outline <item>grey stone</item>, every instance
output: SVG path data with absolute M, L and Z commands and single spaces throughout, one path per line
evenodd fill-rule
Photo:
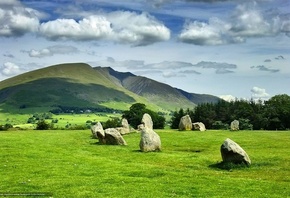
M 160 137 L 153 129 L 153 123 L 151 118 L 149 114 L 144 114 L 142 120 L 143 126 L 140 127 L 141 131 L 141 139 L 139 145 L 141 151 L 144 152 L 161 151 L 161 142 Z
M 121 133 L 119 134 L 124 135 L 130 133 L 130 129 L 127 119 L 123 118 L 122 121 L 122 127 L 117 127 L 116 129 Z
M 205 125 L 201 122 L 196 122 L 194 123 L 193 124 L 193 128 L 196 130 L 202 131 L 206 131 L 206 129 Z
M 150 128 L 148 129 L 153 129 L 153 122 L 151 116 L 149 114 L 145 113 L 142 118 L 142 119 L 141 123 L 145 126 L 144 127 Z
M 192 123 L 191 119 L 189 115 L 187 115 L 183 116 L 180 120 L 179 125 L 179 130 L 181 131 L 188 130 L 192 130 Z
M 120 133 L 114 128 L 107 128 L 109 129 L 105 129 L 105 144 L 110 145 L 127 145 L 126 141 L 124 139 Z
M 236 164 L 241 164 L 243 163 L 249 166 L 251 163 L 251 161 L 248 155 L 237 143 L 232 140 L 228 138 L 227 138 L 221 146 L 221 149 L 220 149 L 223 162 L 230 162 Z
M 233 131 L 238 131 L 239 129 L 239 121 L 237 120 L 235 120 L 231 122 L 230 129 Z
M 98 121 L 95 125 L 91 126 L 91 131 L 94 137 L 98 139 L 100 143 L 105 144 L 105 133 L 103 129 L 102 124 L 99 122 Z

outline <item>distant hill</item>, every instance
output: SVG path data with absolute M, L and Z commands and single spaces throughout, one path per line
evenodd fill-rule
M 56 65 L 32 71 L 10 78 L 0 82 L 0 109 L 4 112 L 35 112 L 62 109 L 89 109 L 106 110 L 110 109 L 123 110 L 127 109 L 133 104 L 137 102 L 143 103 L 150 108 L 158 111 L 175 110 L 181 108 L 192 108 L 197 104 L 205 102 L 216 102 L 220 99 L 214 96 L 189 93 L 184 91 L 142 76 L 137 76 L 129 72 L 118 72 L 109 67 L 92 67 L 83 63 L 72 63 L 70 64 L 64 64 Z

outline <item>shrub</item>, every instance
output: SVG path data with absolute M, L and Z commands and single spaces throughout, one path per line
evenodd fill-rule
M 229 128 L 229 125 L 225 123 L 224 123 L 221 121 L 216 121 L 212 124 L 212 128 L 215 129 L 224 129 L 225 130 Z
M 0 125 L 0 131 L 5 131 L 11 128 L 13 128 L 13 125 L 12 125 L 8 123 L 4 124 L 6 125 Z
M 121 119 L 119 118 L 113 118 L 111 119 L 110 119 L 105 122 L 103 122 L 101 123 L 104 129 L 111 128 L 121 127 L 122 126 Z
M 53 129 L 53 124 L 50 124 L 48 123 L 44 120 L 39 120 L 37 123 L 36 129 L 39 130 L 44 130 Z

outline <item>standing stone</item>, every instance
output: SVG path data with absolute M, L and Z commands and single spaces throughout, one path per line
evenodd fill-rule
M 220 149 L 223 162 L 230 162 L 236 164 L 241 164 L 243 163 L 249 166 L 251 163 L 251 161 L 248 155 L 238 144 L 231 140 L 232 139 L 227 138 L 221 146 L 221 149 Z
M 91 131 L 94 137 L 98 139 L 100 143 L 105 144 L 105 133 L 103 129 L 102 124 L 99 122 L 96 123 L 96 124 L 91 127 Z
M 235 120 L 231 122 L 231 126 L 230 126 L 232 131 L 238 131 L 239 129 L 239 121 L 237 120 Z
M 195 122 L 197 123 L 193 123 L 193 128 L 196 130 L 202 131 L 206 131 L 206 129 L 205 125 L 201 122 Z
M 114 128 L 107 128 L 109 129 L 105 129 L 105 143 L 108 145 L 127 145 L 126 141 L 125 141 L 120 133 Z
M 146 113 L 143 115 L 142 121 L 141 122 L 144 126 L 145 127 L 152 129 L 153 129 L 153 122 L 150 115 Z
M 141 139 L 139 145 L 141 151 L 144 152 L 161 151 L 161 141 L 159 135 L 154 131 L 153 130 L 153 123 L 151 118 L 149 114 L 144 114 L 142 120 L 143 125 L 141 128 Z
M 192 130 L 192 123 L 191 119 L 189 115 L 186 115 L 184 116 L 180 119 L 179 128 L 180 131 L 188 130 Z
M 124 135 L 130 133 L 130 129 L 127 119 L 123 118 L 122 121 L 122 127 L 117 127 L 116 129 L 121 133 L 119 134 Z

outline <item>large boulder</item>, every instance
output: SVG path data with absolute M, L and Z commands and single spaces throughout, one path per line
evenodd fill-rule
M 233 131 L 238 131 L 239 129 L 239 121 L 237 120 L 235 120 L 231 122 L 230 129 Z
M 241 164 L 243 163 L 249 166 L 251 163 L 251 161 L 248 155 L 237 143 L 230 139 L 228 137 L 221 146 L 221 149 L 220 149 L 223 162 L 228 162 L 236 164 Z
M 117 127 L 116 129 L 121 133 L 119 134 L 124 135 L 130 133 L 130 127 L 128 123 L 127 119 L 123 118 L 122 121 L 122 127 Z
M 183 116 L 180 120 L 179 125 L 179 130 L 181 131 L 188 130 L 192 130 L 192 123 L 191 119 L 189 115 L 187 115 Z
M 98 121 L 95 125 L 91 126 L 91 131 L 94 137 L 98 139 L 100 143 L 105 144 L 105 132 L 104 132 L 102 124 L 99 122 Z
M 120 133 L 119 133 L 117 129 L 113 128 L 107 128 L 109 129 L 105 129 L 105 139 L 104 137 L 105 141 L 105 144 L 110 145 L 127 145 L 126 141 L 124 139 Z
M 144 127 L 150 128 L 148 129 L 153 129 L 153 122 L 151 116 L 149 114 L 145 113 L 142 118 L 142 119 L 141 123 L 145 126 Z
M 161 141 L 159 135 L 154 131 L 153 130 L 153 123 L 151 118 L 149 114 L 144 114 L 142 120 L 143 125 L 144 126 L 140 127 L 141 131 L 141 139 L 139 145 L 141 151 L 144 152 L 161 151 Z
M 196 122 L 194 123 L 193 124 L 193 128 L 196 130 L 202 131 L 206 131 L 206 129 L 205 125 L 201 122 Z

